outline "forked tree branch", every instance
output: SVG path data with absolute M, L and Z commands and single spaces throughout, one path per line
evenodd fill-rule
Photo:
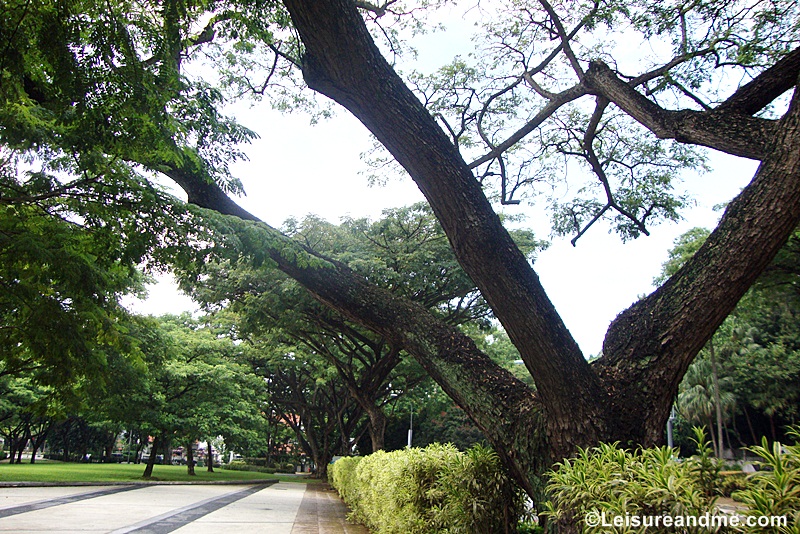
M 646 413 L 668 413 L 675 390 L 662 392 L 666 395 L 658 399 L 648 394 L 659 381 L 677 385 L 694 357 L 768 265 L 796 228 L 800 219 L 800 89 L 796 89 L 789 111 L 776 125 L 776 134 L 769 142 L 767 152 L 752 182 L 729 205 L 720 223 L 697 253 L 659 289 L 624 312 L 613 322 L 607 333 L 603 350 L 605 356 L 598 364 L 599 371 L 620 378 L 621 395 L 638 396 L 643 408 L 660 404 L 659 408 Z M 651 436 L 650 440 L 657 441 L 659 436 Z
M 647 98 L 621 79 L 603 62 L 592 62 L 584 77 L 584 83 L 590 92 L 608 99 L 655 134 L 659 139 L 674 139 L 679 142 L 704 146 L 734 155 L 759 160 L 767 154 L 772 140 L 776 134 L 778 126 L 777 122 L 732 112 L 724 109 L 699 112 L 686 110 L 678 111 L 665 110 Z

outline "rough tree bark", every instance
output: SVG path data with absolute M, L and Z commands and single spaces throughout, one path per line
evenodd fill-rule
M 501 223 L 471 171 L 448 137 L 380 53 L 355 6 L 348 0 L 309 2 L 286 0 L 285 4 L 304 45 L 303 76 L 311 88 L 337 101 L 362 121 L 410 174 L 426 197 L 449 239 L 456 256 L 502 323 L 536 382 L 548 420 L 547 437 L 555 455 L 560 456 L 587 441 L 595 441 L 607 435 L 605 412 L 606 397 L 579 348 L 546 295 L 536 275 Z
M 678 384 L 692 360 L 800 222 L 800 104 L 797 93 L 781 122 L 751 117 L 764 106 L 765 94 L 776 95 L 795 85 L 799 68 L 796 53 L 735 93 L 727 103 L 707 112 L 673 112 L 659 108 L 601 64 L 592 64 L 574 94 L 594 93 L 612 102 L 659 135 L 763 161 L 751 184 L 735 199 L 703 248 L 663 287 L 622 313 L 608 330 L 602 359 L 589 366 L 544 292 L 533 269 L 512 242 L 456 148 L 377 50 L 354 4 L 348 0 L 284 0 L 305 47 L 304 75 L 309 86 L 343 104 L 371 130 L 416 181 L 439 219 L 462 266 L 478 286 L 520 352 L 537 385 L 536 393 L 494 364 L 469 338 L 438 320 L 421 307 L 376 288 L 350 270 L 287 241 L 265 225 L 255 226 L 277 240 L 267 253 L 283 271 L 306 287 L 315 297 L 346 316 L 386 337 L 393 346 L 407 350 L 484 431 L 504 462 L 527 491 L 534 495 L 536 476 L 549 462 L 604 439 L 649 445 L 662 442 L 663 430 Z M 211 183 L 192 172 L 175 169 L 166 173 L 187 191 L 190 202 L 243 218 L 254 220 Z M 314 261 L 296 261 L 302 253 Z
M 764 161 L 751 185 L 730 207 L 718 229 L 695 260 L 663 288 L 625 313 L 610 329 L 596 374 L 589 368 L 539 284 L 536 275 L 510 240 L 457 150 L 379 52 L 353 4 L 347 0 L 284 1 L 304 44 L 303 74 L 310 87 L 340 103 L 361 120 L 411 175 L 434 209 L 465 271 L 472 277 L 509 334 L 535 380 L 544 410 L 549 446 L 557 456 L 599 439 L 621 439 L 646 444 L 658 443 L 677 385 L 691 360 L 782 245 L 800 219 L 800 171 L 798 163 L 797 101 L 782 121 L 770 121 L 745 114 L 762 104 L 764 91 L 775 95 L 794 85 L 797 78 L 796 54 L 769 70 L 752 83 L 731 98 L 737 102 L 708 112 L 665 111 L 617 78 L 600 63 L 593 64 L 582 85 L 614 103 L 659 135 L 711 147 L 728 153 L 758 158 Z M 758 104 L 746 104 L 747 95 L 759 99 Z M 755 243 L 762 254 L 751 254 Z

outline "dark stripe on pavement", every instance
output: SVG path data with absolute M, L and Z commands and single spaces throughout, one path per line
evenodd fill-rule
M 32 503 L 0 509 L 0 518 L 7 517 L 23 513 L 39 510 L 103 496 L 132 490 L 142 486 L 117 486 L 102 490 L 88 492 L 46 500 L 39 501 Z
M 166 534 L 178 529 L 204 516 L 266 488 L 272 484 L 260 484 L 248 488 L 228 493 L 218 497 L 213 497 L 178 509 L 113 532 L 112 534 L 138 533 L 143 534 Z

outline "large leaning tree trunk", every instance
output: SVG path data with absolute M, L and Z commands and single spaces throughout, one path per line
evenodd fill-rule
M 533 269 L 514 245 L 455 146 L 379 52 L 351 0 L 284 1 L 305 46 L 303 72 L 307 85 L 343 105 L 364 123 L 414 179 L 436 213 L 464 270 L 470 275 L 509 334 L 535 380 L 544 411 L 549 446 L 554 456 L 566 455 L 576 447 L 608 438 L 650 445 L 661 441 L 665 422 L 678 385 L 688 365 L 782 245 L 800 220 L 800 139 L 797 94 L 784 120 L 772 121 L 750 116 L 765 104 L 764 94 L 780 95 L 797 82 L 797 54 L 740 91 L 718 109 L 705 112 L 667 112 L 621 81 L 610 80 L 611 70 L 595 63 L 575 90 L 598 95 L 614 103 L 659 135 L 763 160 L 751 185 L 731 204 L 717 230 L 693 260 L 664 287 L 620 316 L 613 324 L 604 343 L 604 357 L 592 370 L 545 294 Z M 640 112 L 636 103 L 649 107 Z
M 547 427 L 547 436 L 555 455 L 560 456 L 580 444 L 599 440 L 608 433 L 605 420 L 606 398 L 599 383 L 577 345 L 546 295 L 535 273 L 504 227 L 485 196 L 479 183 L 448 137 L 379 52 L 354 5 L 347 1 L 305 2 L 285 1 L 306 49 L 302 74 L 310 87 L 337 101 L 362 121 L 412 177 L 426 197 L 449 239 L 456 256 L 503 324 L 536 382 L 548 420 L 559 423 Z
M 799 54 L 795 51 L 716 108 L 703 112 L 665 111 L 600 63 L 592 64 L 567 96 L 595 95 L 619 107 L 657 135 L 762 161 L 750 185 L 729 206 L 721 222 L 701 250 L 667 284 L 620 315 L 607 332 L 602 359 L 589 365 L 538 282 L 538 277 L 508 235 L 460 153 L 379 52 L 351 0 L 288 0 L 284 1 L 305 47 L 303 74 L 309 86 L 337 101 L 357 116 L 407 170 L 427 198 L 442 225 L 461 264 L 479 288 L 520 353 L 537 386 L 536 393 L 492 362 L 467 336 L 440 321 L 423 308 L 371 285 L 345 266 L 326 259 L 286 239 L 264 224 L 242 224 L 242 236 L 261 232 L 267 237 L 249 240 L 318 299 L 358 323 L 386 337 L 392 345 L 411 354 L 485 433 L 510 471 L 532 496 L 538 473 L 551 462 L 574 453 L 576 447 L 611 440 L 648 445 L 659 443 L 679 382 L 692 360 L 800 222 L 800 103 L 797 91 L 785 116 L 779 122 L 757 118 L 752 115 L 797 83 Z M 159 168 L 186 190 L 190 202 L 247 220 L 255 220 L 197 170 L 157 162 Z

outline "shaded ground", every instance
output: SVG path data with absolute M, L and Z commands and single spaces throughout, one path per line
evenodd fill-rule
M 294 524 L 291 534 L 369 534 L 369 530 L 362 526 L 349 523 L 345 520 L 348 510 L 346 506 L 332 488 L 326 484 L 309 485 L 305 493 Z

